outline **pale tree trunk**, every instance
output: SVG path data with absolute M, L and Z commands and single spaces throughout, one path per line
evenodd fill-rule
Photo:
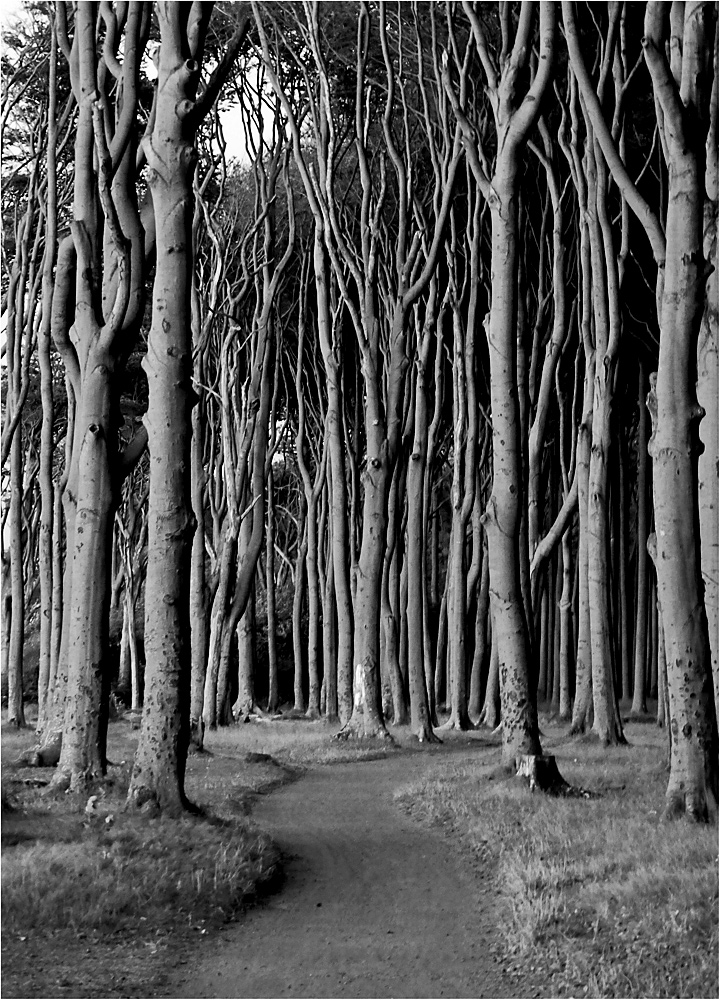
M 340 347 L 336 342 L 330 317 L 327 256 L 323 242 L 322 224 L 316 218 L 314 240 L 314 273 L 318 329 L 327 382 L 327 408 L 326 429 L 330 462 L 332 538 L 332 569 L 337 611 L 337 694 L 339 719 L 343 724 L 348 721 L 352 713 L 353 618 L 348 557 L 348 500 L 343 445 L 341 380 L 339 359 Z
M 705 414 L 700 425 L 700 435 L 703 446 L 698 463 L 699 522 L 701 545 L 700 553 L 705 605 L 708 621 L 716 716 L 720 719 L 718 659 L 720 592 L 718 548 L 718 518 L 720 508 L 718 502 L 718 402 L 720 395 L 718 380 L 718 109 L 718 71 L 716 43 L 713 86 L 710 111 L 711 116 L 706 152 L 703 251 L 705 260 L 713 269 L 705 284 L 705 302 L 697 349 L 697 399 Z
M 490 349 L 490 381 L 493 433 L 493 487 L 484 521 L 487 536 L 490 579 L 490 599 L 494 639 L 498 651 L 503 734 L 503 759 L 510 763 L 520 754 L 541 754 L 536 715 L 530 685 L 530 647 L 519 576 L 520 555 L 519 550 L 520 504 L 522 488 L 515 351 L 514 305 L 517 246 L 516 183 L 515 164 L 511 162 L 502 171 L 497 168 L 492 187 L 497 197 L 492 210 L 492 247 L 493 263 L 492 302 L 488 330 Z
M 35 161 L 27 187 L 26 194 L 27 204 L 15 226 L 16 251 L 7 292 L 5 335 L 7 380 L 2 433 L 2 459 L 8 465 L 9 499 L 3 524 L 3 550 L 7 545 L 10 567 L 10 623 L 6 662 L 7 674 L 8 723 L 19 728 L 25 725 L 23 689 L 23 664 L 26 601 L 23 539 L 25 518 L 23 504 L 25 466 L 22 417 L 29 386 L 29 362 L 33 333 L 33 302 L 37 294 L 32 278 L 36 253 L 32 242 L 37 243 L 41 234 L 37 198 L 39 161 Z
M 305 702 L 303 692 L 304 650 L 306 644 L 303 637 L 303 629 L 302 618 L 305 590 L 305 568 L 307 553 L 307 516 L 305 503 L 303 500 L 303 511 L 299 519 L 298 530 L 298 553 L 296 563 L 292 619 L 294 663 L 294 711 L 298 713 L 305 713 Z
M 578 588 L 577 635 L 575 662 L 576 668 L 575 697 L 573 705 L 571 733 L 584 733 L 591 728 L 593 716 L 591 650 L 591 628 L 588 577 L 588 535 L 587 524 L 590 445 L 591 430 L 584 414 L 583 421 L 578 429 L 577 462 L 579 521 L 578 562 L 579 583 Z M 592 377 L 586 376 L 586 384 L 592 385 Z M 594 368 L 594 358 L 591 362 Z
M 402 519 L 402 507 L 400 503 L 401 487 L 401 470 L 398 463 L 394 473 L 388 501 L 388 526 L 382 578 L 381 611 L 384 645 L 382 661 L 382 673 L 390 688 L 392 713 L 394 725 L 405 725 L 407 721 L 407 709 L 403 679 L 400 669 L 400 598 L 399 545 L 400 523 Z
M 129 802 L 141 806 L 150 799 L 167 812 L 178 812 L 188 805 L 184 789 L 190 713 L 190 645 L 189 620 L 191 544 L 195 525 L 190 503 L 191 431 L 191 292 L 193 277 L 192 238 L 193 201 L 192 180 L 194 161 L 192 118 L 205 30 L 210 15 L 194 3 L 189 7 L 161 2 L 157 8 L 161 34 L 157 107 L 153 131 L 145 141 L 156 226 L 157 257 L 151 327 L 144 366 L 148 377 L 148 409 L 146 421 L 150 449 L 149 542 L 145 605 L 145 638 L 146 668 L 143 719 L 128 795 Z M 193 29 L 193 45 L 189 46 L 189 29 Z
M 647 617 L 648 599 L 648 562 L 647 543 L 649 532 L 648 526 L 647 447 L 647 418 L 645 369 L 642 360 L 639 364 L 638 404 L 639 408 L 638 435 L 637 504 L 637 535 L 636 548 L 637 560 L 636 583 L 636 600 L 633 697 L 630 715 L 641 716 L 647 715 L 646 698 L 646 657 L 648 621 Z
M 559 608 L 562 597 L 563 578 L 562 559 L 562 548 L 557 552 L 556 559 L 553 602 L 550 609 L 551 627 L 551 643 L 550 647 L 552 662 L 552 677 L 551 710 L 553 716 L 558 717 L 560 708 L 560 615 Z
M 613 675 L 613 652 L 611 632 L 610 569 L 608 562 L 608 461 L 610 449 L 611 411 L 620 329 L 619 294 L 617 268 L 605 198 L 607 171 L 601 160 L 588 148 L 588 195 L 596 348 L 592 436 L 588 486 L 588 590 L 591 626 L 592 677 L 594 718 L 593 730 L 604 745 L 625 743 L 615 693 Z
M 208 655 L 208 635 L 207 594 L 205 560 L 205 522 L 203 450 L 203 437 L 201 423 L 201 412 L 199 405 L 192 409 L 191 473 L 192 505 L 196 521 L 196 529 L 192 540 L 190 582 L 191 676 L 190 721 L 192 738 L 198 749 L 202 749 L 204 724 L 202 716 L 203 708 L 205 677 Z
M 324 674 L 323 678 L 324 710 L 327 720 L 332 723 L 338 720 L 338 629 L 335 598 L 334 549 L 334 523 L 332 515 L 333 493 L 332 464 L 325 474 L 330 478 L 327 491 L 328 496 L 326 501 L 330 508 L 330 516 L 328 520 L 329 535 L 322 596 L 323 642 L 323 660 Z
M 717 721 L 715 717 L 707 620 L 703 602 L 699 545 L 695 528 L 699 517 L 696 482 L 699 445 L 697 429 L 701 413 L 691 375 L 696 363 L 696 342 L 702 315 L 704 291 L 702 160 L 700 143 L 706 138 L 697 123 L 706 122 L 708 94 L 702 90 L 705 79 L 700 69 L 707 64 L 715 5 L 708 3 L 686 3 L 685 8 L 681 79 L 676 84 L 665 58 L 665 5 L 651 2 L 646 9 L 644 48 L 657 99 L 662 109 L 669 170 L 666 228 L 667 253 L 660 311 L 660 352 L 657 377 L 651 387 L 649 402 L 654 427 L 649 449 L 652 456 L 657 547 L 656 568 L 667 659 L 669 713 L 672 736 L 671 767 L 666 799 L 666 816 L 682 813 L 698 821 L 717 811 L 718 777 Z
M 8 521 L 10 569 L 11 616 L 8 650 L 8 722 L 18 728 L 25 726 L 23 699 L 23 661 L 25 604 L 22 559 L 23 550 L 22 543 L 22 440 L 19 426 L 14 435 L 10 451 L 10 473 L 11 483 Z
M 536 634 L 536 642 L 539 665 L 536 697 L 540 703 L 548 699 L 548 689 L 551 685 L 553 678 L 549 677 L 548 648 L 549 628 L 550 624 L 549 613 L 550 602 L 549 597 L 549 590 L 551 585 L 550 574 L 547 569 L 544 574 L 545 580 L 541 587 L 542 593 L 539 612 L 539 628 Z
M 298 421 L 295 442 L 296 457 L 302 480 L 306 513 L 303 567 L 307 577 L 307 613 L 308 617 L 306 649 L 307 653 L 308 694 L 306 715 L 310 718 L 318 718 L 320 714 L 320 658 L 321 654 L 319 548 L 324 542 L 318 531 L 318 506 L 325 483 L 329 437 L 328 421 L 323 422 L 321 413 L 316 414 L 315 425 L 317 429 L 324 427 L 321 458 L 319 452 L 319 441 L 315 441 L 315 470 L 313 479 L 305 456 L 306 442 L 306 411 L 307 407 L 303 382 L 306 359 L 304 354 L 306 319 L 306 286 L 303 280 L 300 295 L 297 362 L 295 376 L 295 386 L 298 414 Z M 296 653 L 295 709 L 299 710 L 303 699 L 300 679 L 302 659 Z M 296 579 L 296 595 L 302 583 Z M 298 559 L 297 573 L 301 567 Z
M 237 699 L 232 707 L 232 715 L 236 722 L 246 721 L 256 707 L 255 690 L 255 669 L 256 665 L 255 644 L 255 594 L 253 589 L 244 612 L 236 628 L 238 673 L 237 671 L 238 691 Z M 225 712 L 220 710 L 220 695 L 221 689 L 219 685 L 218 696 L 218 719 L 222 724 L 226 721 Z M 228 643 L 227 657 L 228 667 L 231 654 L 230 643 Z M 223 684 L 227 696 L 227 688 Z
M 97 220 L 98 209 L 93 162 L 96 142 L 101 163 L 100 186 L 105 186 L 104 210 L 109 196 L 110 164 L 99 112 L 91 105 L 97 84 L 94 39 L 96 27 L 94 5 L 88 4 L 76 11 L 73 51 L 78 66 L 75 86 L 79 107 L 75 155 L 74 221 L 71 227 L 76 259 L 75 324 L 76 360 L 63 356 L 74 384 L 76 409 L 71 467 L 64 500 L 67 520 L 69 507 L 73 507 L 74 527 L 68 538 L 65 607 L 63 626 L 67 641 L 67 682 L 61 754 L 53 786 L 80 792 L 105 773 L 106 698 L 109 693 L 106 662 L 113 516 L 115 501 L 112 468 L 116 458 L 117 427 L 113 414 L 112 379 L 116 364 L 111 347 L 124 317 L 124 308 L 117 316 L 114 309 L 103 327 L 96 312 L 101 272 L 101 251 Z M 130 288 L 121 278 L 118 288 L 118 307 Z M 56 281 L 55 292 L 62 294 L 62 283 Z M 96 125 L 93 142 L 93 115 Z
M 272 467 L 268 474 L 266 544 L 266 563 L 265 567 L 266 577 L 267 634 L 268 654 L 268 701 L 267 708 L 268 712 L 273 713 L 277 710 L 279 701 L 278 688 L 278 668 L 276 634 L 277 630 L 275 562 L 275 545 L 276 541 L 274 495 L 274 480 Z
M 482 712 L 481 686 L 483 666 L 486 658 L 489 606 L 489 564 L 485 547 L 482 563 L 480 584 L 477 600 L 475 620 L 475 640 L 471 673 L 468 712 L 470 719 L 476 725 Z
M 627 570 L 628 555 L 626 481 L 625 471 L 627 451 L 622 430 L 619 430 L 618 453 L 619 464 L 617 509 L 618 513 L 618 566 L 619 574 L 617 608 L 618 606 L 619 650 L 621 667 L 620 671 L 622 688 L 622 696 L 624 700 L 631 700 L 631 670 L 628 621 Z
M 463 125 L 474 174 L 490 206 L 492 227 L 491 247 L 492 257 L 491 303 L 487 327 L 490 362 L 490 391 L 493 433 L 493 487 L 484 519 L 488 542 L 493 640 L 498 649 L 503 733 L 503 759 L 508 765 L 522 755 L 542 754 L 530 678 L 532 673 L 530 641 L 520 580 L 520 528 L 523 487 L 517 371 L 516 321 L 517 317 L 518 225 L 517 213 L 518 169 L 522 146 L 538 114 L 540 99 L 550 81 L 554 54 L 555 14 L 552 4 L 540 3 L 540 57 L 536 74 L 522 102 L 516 103 L 515 83 L 517 75 L 527 58 L 535 5 L 525 4 L 510 57 L 500 70 L 489 56 L 484 29 L 473 7 L 465 0 L 463 7 L 469 17 L 493 98 L 499 152 L 492 180 L 486 176 L 475 147 L 477 140 L 452 94 L 453 108 Z
M 472 224 L 468 227 L 470 296 L 466 308 L 466 324 L 458 302 L 457 239 L 455 220 L 451 215 L 451 234 L 446 247 L 450 296 L 453 308 L 453 400 L 454 418 L 451 552 L 449 558 L 452 571 L 449 588 L 448 613 L 451 642 L 448 663 L 448 678 L 451 688 L 451 715 L 445 727 L 452 729 L 466 730 L 473 727 L 468 714 L 466 644 L 467 590 L 466 547 L 466 529 L 474 507 L 477 484 L 477 406 L 475 388 L 475 328 L 478 321 L 478 298 L 480 281 L 481 197 L 478 191 L 472 215 Z
M 353 644 L 355 664 L 353 692 L 353 714 L 339 735 L 389 738 L 381 713 L 379 677 L 380 652 L 379 637 L 383 551 L 387 528 L 386 506 L 388 471 L 387 445 L 383 431 L 379 429 L 379 401 L 367 400 L 366 407 L 367 458 L 362 476 L 364 490 L 363 511 L 363 528 L 357 572 L 354 608 L 355 625 Z M 367 394 L 370 398 L 375 387 L 366 383 Z
M 577 433 L 576 454 L 576 473 L 578 485 L 578 505 L 579 527 L 577 562 L 578 568 L 578 594 L 575 697 L 573 706 L 571 728 L 572 733 L 584 733 L 591 728 L 593 719 L 592 682 L 591 624 L 589 600 L 589 547 L 588 543 L 589 489 L 596 355 L 591 336 L 592 289 L 590 235 L 584 219 L 581 223 L 580 246 L 581 288 L 580 307 L 580 326 L 585 362 L 582 417 Z M 580 204 L 587 203 L 587 197 L 579 190 Z
M 433 672 L 434 694 L 435 705 L 437 709 L 445 709 L 447 697 L 443 698 L 443 685 L 445 684 L 446 696 L 448 692 L 447 685 L 446 671 L 448 660 L 448 600 L 452 566 L 452 545 L 448 551 L 448 561 L 446 569 L 445 583 L 438 611 L 437 634 L 435 657 Z
M 414 437 L 407 470 L 407 503 L 406 558 L 408 583 L 407 604 L 408 678 L 410 695 L 411 729 L 420 742 L 435 740 L 430 713 L 425 665 L 430 652 L 426 647 L 429 636 L 426 620 L 425 582 L 423 552 L 427 514 L 425 507 L 425 488 L 428 436 L 428 416 L 426 372 L 430 341 L 428 336 L 427 346 L 423 343 L 419 348 L 415 363 Z
M 320 584 L 318 570 L 318 512 L 317 507 L 322 480 L 316 483 L 318 490 L 312 489 L 308 502 L 307 525 L 307 554 L 306 558 L 308 631 L 307 648 L 308 692 L 306 715 L 310 718 L 318 718 L 320 714 L 320 660 L 321 648 L 320 625 Z
M 655 698 L 657 694 L 657 666 L 658 644 L 658 608 L 657 587 L 654 581 L 649 593 L 650 611 L 649 640 L 647 671 L 647 686 L 650 697 Z
M 656 721 L 658 726 L 664 726 L 666 722 L 667 680 L 667 667 L 665 655 L 664 635 L 662 623 L 662 611 L 658 601 L 657 609 L 658 623 L 657 648 L 657 702 Z
M 562 590 L 558 608 L 560 616 L 559 687 L 559 699 L 558 712 L 560 720 L 567 720 L 571 718 L 572 706 L 570 692 L 570 681 L 573 631 L 572 624 L 572 612 L 573 608 L 572 595 L 574 577 L 570 531 L 564 533 L 562 541 Z
M 491 623 L 491 646 L 490 659 L 484 697 L 483 707 L 477 724 L 495 730 L 500 718 L 498 711 L 500 699 L 500 665 L 497 645 L 494 636 L 494 630 Z
M 38 685 L 38 712 L 37 731 L 43 730 L 52 693 L 53 573 L 54 488 L 52 479 L 54 406 L 50 350 L 51 344 L 51 309 L 57 234 L 57 180 L 56 157 L 57 131 L 57 35 L 53 27 L 49 60 L 48 101 L 47 175 L 46 211 L 47 221 L 46 246 L 43 268 L 43 316 L 38 338 L 38 357 L 42 406 L 42 420 L 40 450 L 40 462 L 41 518 L 38 563 L 41 597 L 40 624 L 40 655 Z
M 425 687 L 427 692 L 429 721 L 432 727 L 438 725 L 435 694 L 435 672 L 437 635 L 440 613 L 438 593 L 439 567 L 439 526 L 438 491 L 433 469 L 438 432 L 441 420 L 444 381 L 442 333 L 444 311 L 442 307 L 435 323 L 435 357 L 434 372 L 435 394 L 433 416 L 428 430 L 423 489 L 423 507 L 422 524 L 423 536 L 422 553 L 424 660 Z

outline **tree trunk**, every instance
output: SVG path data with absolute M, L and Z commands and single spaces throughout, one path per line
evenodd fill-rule
M 302 616 L 305 592 L 305 568 L 307 552 L 307 517 L 305 503 L 298 524 L 298 553 L 295 570 L 295 580 L 292 617 L 293 631 L 294 675 L 294 711 L 298 713 L 305 713 L 305 703 L 303 691 L 304 656 L 304 648 Z
M 192 506 L 196 521 L 196 528 L 193 538 L 191 553 L 190 592 L 191 670 L 190 721 L 192 739 L 198 748 L 202 750 L 204 725 L 203 716 L 204 689 L 208 659 L 208 602 L 205 571 L 205 520 L 203 450 L 203 437 L 201 423 L 201 411 L 199 405 L 193 408 L 192 419 L 191 465 L 192 473 Z
M 191 292 L 193 277 L 192 239 L 194 150 L 191 116 L 202 51 L 189 60 L 184 53 L 182 38 L 185 30 L 180 5 L 160 4 L 157 9 L 160 28 L 158 95 L 154 128 L 145 143 L 156 228 L 156 273 L 153 291 L 152 322 L 144 365 L 148 379 L 148 409 L 146 421 L 150 454 L 150 472 L 145 620 L 146 675 L 143 720 L 128 795 L 129 802 L 139 806 L 150 800 L 167 812 L 178 812 L 188 805 L 184 790 L 190 714 L 190 569 L 192 540 L 195 524 L 190 504 L 191 432 Z M 204 36 L 203 24 L 197 23 L 198 37 Z M 200 17 L 207 23 L 209 10 Z
M 492 203 L 492 301 L 487 330 L 490 353 L 490 388 L 493 434 L 493 488 L 483 521 L 487 535 L 493 639 L 498 655 L 503 733 L 503 760 L 508 763 L 521 754 L 541 754 L 534 700 L 529 687 L 530 663 L 529 636 L 520 584 L 520 503 L 522 484 L 516 368 L 515 312 L 517 243 L 516 165 L 509 162 L 502 171 L 498 166 L 492 185 L 495 196 Z
M 647 419 L 645 370 L 642 361 L 639 364 L 638 400 L 639 410 L 638 432 L 637 511 L 637 543 L 636 602 L 633 697 L 631 712 L 631 716 L 643 716 L 647 714 L 646 700 L 646 670 L 648 586 L 647 559 L 648 520 L 647 457 Z
M 559 665 L 560 683 L 558 714 L 561 720 L 571 719 L 572 707 L 570 691 L 571 664 L 573 633 L 572 621 L 573 605 L 572 595 L 574 578 L 570 529 L 563 534 L 562 545 L 562 591 L 558 608 L 560 615 L 560 661 Z
M 486 726 L 492 730 L 496 729 L 499 719 L 500 683 L 498 650 L 494 638 L 494 629 L 491 639 L 491 649 L 489 669 L 486 683 L 483 708 L 478 721 L 478 725 Z
M 364 490 L 362 539 L 357 569 L 357 587 L 354 606 L 355 626 L 353 645 L 355 658 L 354 697 L 353 714 L 339 735 L 344 737 L 357 736 L 389 738 L 381 713 L 379 679 L 379 647 L 380 603 L 384 546 L 386 535 L 387 459 L 385 442 L 378 440 L 377 428 L 368 429 L 367 459 L 363 477 Z
M 271 468 L 268 473 L 267 507 L 266 550 L 266 563 L 265 568 L 266 582 L 267 630 L 268 656 L 268 701 L 267 708 L 268 712 L 273 713 L 277 710 L 279 701 L 278 686 L 278 669 L 276 636 L 277 632 L 275 563 L 275 537 L 274 476 Z
M 238 696 L 232 707 L 232 715 L 236 722 L 245 721 L 256 708 L 255 689 L 255 597 L 254 590 L 236 629 L 238 665 Z
M 486 656 L 489 607 L 489 567 L 486 550 L 482 562 L 480 586 L 477 599 L 475 622 L 475 643 L 471 671 L 470 692 L 468 706 L 468 715 L 473 723 L 477 724 L 482 711 L 482 673 Z
M 670 105 L 667 90 L 674 85 L 664 60 L 664 43 L 659 28 L 664 22 L 663 5 L 651 3 L 646 10 L 644 47 L 656 94 L 668 123 L 665 132 L 668 150 L 668 206 L 666 222 L 667 254 L 660 312 L 660 348 L 657 378 L 651 386 L 649 405 L 654 426 L 649 448 L 653 461 L 653 485 L 657 547 L 655 560 L 667 660 L 669 708 L 672 734 L 671 768 L 666 798 L 666 816 L 682 813 L 698 821 L 717 813 L 718 779 L 718 749 L 707 620 L 703 602 L 699 544 L 696 529 L 699 517 L 697 491 L 698 422 L 701 415 L 691 374 L 697 361 L 697 340 L 704 299 L 703 205 L 699 142 L 705 139 L 696 123 L 703 120 L 702 74 L 685 69 L 699 66 L 706 55 L 714 13 L 711 3 L 689 3 L 685 5 L 682 88 Z
M 628 549 L 627 538 L 627 506 L 625 480 L 626 447 L 622 430 L 618 432 L 618 460 L 619 464 L 617 510 L 618 514 L 618 557 L 617 561 L 619 573 L 617 604 L 618 609 L 617 620 L 619 632 L 619 645 L 620 667 L 622 698 L 627 701 L 631 698 L 631 672 L 628 619 L 627 574 Z
M 697 399 L 705 414 L 699 428 L 703 446 L 698 462 L 699 522 L 701 545 L 700 555 L 704 590 L 704 601 L 707 614 L 714 690 L 716 718 L 720 719 L 718 657 L 720 594 L 718 547 L 718 472 L 719 428 L 718 403 L 720 392 L 718 381 L 718 118 L 718 71 L 716 67 L 706 159 L 703 247 L 704 259 L 714 269 L 705 286 L 705 301 L 697 352 Z
M 10 508 L 8 517 L 11 593 L 11 620 L 8 650 L 8 723 L 19 728 L 25 725 L 23 698 L 23 665 L 25 604 L 23 570 L 22 521 L 22 489 L 23 477 L 21 429 L 18 425 L 14 434 L 10 452 Z

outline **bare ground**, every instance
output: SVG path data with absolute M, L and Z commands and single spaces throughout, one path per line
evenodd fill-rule
M 452 733 L 441 748 L 391 751 L 386 758 L 311 766 L 301 779 L 259 800 L 252 817 L 275 839 L 286 858 L 286 880 L 282 890 L 206 943 L 158 995 L 173 997 L 497 997 L 533 997 L 546 992 L 541 984 L 520 981 L 502 968 L 500 932 L 505 915 L 499 910 L 493 890 L 493 870 L 467 864 L 441 831 L 418 824 L 403 813 L 393 799 L 395 789 L 421 777 L 429 766 L 437 766 L 443 758 L 454 765 L 477 760 L 492 749 L 485 735 Z

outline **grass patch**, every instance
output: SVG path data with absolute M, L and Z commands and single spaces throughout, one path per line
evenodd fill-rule
M 601 797 L 588 800 L 552 798 L 531 792 L 513 778 L 498 780 L 489 764 L 436 772 L 397 793 L 398 802 L 415 815 L 454 829 L 465 851 L 483 864 L 496 865 L 498 887 L 506 909 L 505 958 L 523 968 L 541 971 L 552 984 L 553 996 L 634 997 L 714 997 L 718 995 L 718 845 L 716 828 L 659 822 L 667 779 L 663 758 L 665 733 L 649 726 L 626 727 L 632 747 L 604 749 L 591 742 L 570 740 L 547 720 L 543 720 L 546 751 L 555 753 L 561 773 L 569 782 L 600 793 Z
M 53 770 L 16 767 L 12 763 L 33 738 L 31 732 L 3 732 L 2 920 L 4 996 L 148 996 L 148 989 L 159 990 L 170 966 L 182 960 L 193 940 L 228 921 L 280 877 L 280 860 L 277 848 L 246 816 L 251 798 L 292 778 L 294 771 L 270 758 L 257 759 L 235 745 L 235 753 L 191 758 L 188 769 L 187 794 L 207 812 L 204 817 L 165 818 L 123 809 L 137 734 L 125 722 L 111 725 L 109 757 L 118 763 L 109 769 L 108 782 L 99 790 L 91 814 L 85 812 L 86 799 L 51 795 L 27 782 L 50 778 Z
M 147 819 L 127 815 L 108 825 L 101 816 L 85 826 L 79 839 L 63 843 L 22 843 L 4 851 L 2 870 L 3 933 L 25 936 L 63 927 L 72 933 L 110 934 L 152 928 L 153 933 L 170 933 L 180 922 L 190 926 L 222 922 L 231 917 L 255 890 L 256 884 L 269 874 L 277 859 L 269 839 L 246 824 L 214 824 L 208 821 Z

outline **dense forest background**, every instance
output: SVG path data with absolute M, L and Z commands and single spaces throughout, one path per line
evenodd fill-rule
M 23 727 L 25 701 L 39 702 L 37 762 L 58 761 L 54 786 L 83 792 L 105 774 L 108 715 L 122 705 L 143 715 L 128 801 L 183 810 L 185 760 L 191 740 L 201 747 L 204 729 L 281 711 L 337 721 L 341 737 L 386 739 L 403 724 L 430 744 L 447 728 L 501 727 L 506 764 L 542 762 L 537 703 L 606 745 L 623 742 L 623 715 L 655 715 L 668 734 L 667 814 L 712 819 L 717 809 L 718 601 L 718 115 L 717 6 L 712 3 L 226 3 L 30 3 L 4 39 L 2 249 L 2 673 L 9 720 Z M 229 157 L 227 127 L 244 140 L 245 157 Z

